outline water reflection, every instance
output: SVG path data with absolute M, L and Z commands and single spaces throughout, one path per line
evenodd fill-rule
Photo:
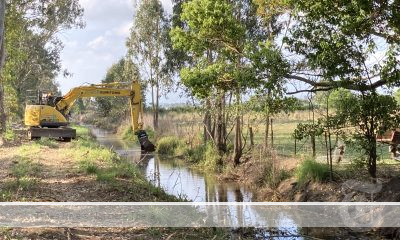
M 139 145 L 132 142 L 124 141 L 115 137 L 112 133 L 96 129 L 92 129 L 93 134 L 96 136 L 99 143 L 110 148 L 139 166 L 142 172 L 150 182 L 156 186 L 163 188 L 167 193 L 172 194 L 180 198 L 196 202 L 251 202 L 253 195 L 250 189 L 237 183 L 222 183 L 216 180 L 213 176 L 202 173 L 188 167 L 180 160 L 164 158 L 158 155 L 146 154 L 141 153 Z M 256 223 L 262 226 L 272 226 L 264 216 L 268 213 L 258 213 L 250 206 L 229 206 L 226 211 L 222 211 L 216 204 L 213 208 L 207 208 L 207 215 L 211 216 L 219 221 L 235 221 L 241 225 L 248 223 Z M 294 222 L 283 214 L 279 219 L 281 227 L 273 230 L 262 228 L 255 237 L 258 238 L 270 238 L 285 232 L 286 237 L 291 236 L 290 239 L 304 239 L 300 236 L 299 229 Z

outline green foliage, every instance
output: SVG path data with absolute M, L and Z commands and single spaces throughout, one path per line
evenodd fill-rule
M 207 147 L 207 145 L 199 145 L 192 148 L 188 148 L 185 154 L 185 158 L 192 163 L 200 163 L 204 158 L 204 154 Z
M 268 162 L 268 163 L 261 166 L 263 170 L 259 179 L 258 180 L 261 184 L 265 184 L 266 185 L 273 189 L 276 189 L 283 180 L 288 179 L 291 175 L 288 171 L 284 169 L 276 168 L 272 162 Z
M 131 126 L 129 125 L 127 126 L 125 126 L 122 132 L 122 137 L 124 140 L 131 141 L 137 140 L 137 138 L 133 131 Z
M 130 114 L 129 106 L 129 102 L 127 97 L 96 97 L 96 104 L 99 116 L 99 117 L 103 118 L 108 125 L 116 125 L 120 124 L 127 114 Z M 126 58 L 121 58 L 118 62 L 114 64 L 108 69 L 105 77 L 102 81 L 102 83 L 125 82 L 130 82 L 134 80 L 140 81 L 139 70 L 137 66 L 130 59 Z M 144 92 L 141 92 L 142 96 L 144 96 Z
M 266 115 L 271 116 L 278 113 L 282 112 L 289 113 L 293 112 L 296 108 L 298 108 L 299 103 L 297 98 L 291 97 L 274 96 L 270 94 L 271 95 L 265 94 L 267 95 L 260 95 L 252 96 L 248 102 L 248 104 L 250 108 L 255 110 L 255 111 L 264 113 Z
M 16 162 L 11 168 L 12 175 L 17 178 L 30 177 L 37 176 L 40 170 L 40 166 L 38 163 L 34 163 L 33 161 L 28 159 L 25 157 L 21 157 L 17 159 Z
M 328 107 L 331 109 L 337 109 L 339 106 L 342 99 L 346 99 L 351 98 L 352 94 L 350 90 L 342 88 L 339 88 L 332 91 L 320 92 L 317 93 L 315 97 L 316 101 L 317 102 L 319 106 L 323 106 L 325 109 L 328 99 Z
M 6 141 L 14 141 L 16 139 L 16 135 L 12 129 L 8 128 L 6 128 L 6 130 L 3 135 L 3 139 Z
M 48 138 L 41 138 L 41 139 L 36 141 L 33 143 L 34 145 L 45 146 L 52 148 L 58 148 L 59 146 L 59 142 L 56 141 L 56 140 Z
M 210 0 L 194 0 L 189 2 L 184 3 L 182 9 L 181 19 L 186 27 L 178 26 L 171 30 L 170 34 L 174 48 L 185 51 L 187 55 L 192 56 L 195 66 L 183 68 L 181 72 L 182 83 L 197 97 L 202 98 L 206 98 L 212 93 L 211 89 L 221 89 L 225 90 L 240 89 L 245 89 L 253 84 L 255 79 L 253 68 L 242 63 L 240 70 L 237 67 L 237 63 L 241 57 L 240 53 L 245 51 L 246 35 L 245 27 L 238 21 L 234 14 L 234 6 L 227 1 L 223 0 L 212 1 Z
M 297 181 L 301 184 L 303 184 L 310 180 L 320 182 L 327 180 L 329 177 L 329 166 L 325 164 L 319 163 L 314 160 L 307 159 L 303 161 L 302 161 L 300 165 L 298 167 L 296 171 L 296 173 Z
M 185 151 L 186 147 L 186 145 L 184 141 L 174 136 L 167 136 L 169 137 L 164 137 L 159 139 L 157 142 L 157 151 L 159 154 L 163 154 L 171 156 L 182 156 Z
M 398 105 L 400 105 L 400 89 L 399 89 L 395 92 L 394 97 Z
M 321 121 L 319 121 L 319 122 L 315 124 L 311 123 L 299 123 L 293 134 L 293 136 L 295 139 L 302 140 L 305 138 L 312 136 L 319 136 L 323 134 L 324 130 Z
M 217 148 L 212 143 L 208 143 L 205 148 L 205 153 L 204 151 L 203 159 L 200 163 L 199 166 L 203 169 L 209 171 L 217 171 L 220 166 L 219 167 L 219 163 L 221 159 L 221 157 Z
M 127 41 L 128 52 L 128 56 L 137 66 L 141 66 L 142 73 L 142 79 L 145 87 L 149 87 L 153 95 L 151 99 L 152 104 L 152 108 L 154 111 L 154 128 L 158 128 L 158 115 L 159 101 L 161 94 L 169 92 L 172 89 L 173 79 L 170 75 L 171 71 L 170 67 L 167 63 L 165 54 L 167 50 L 170 41 L 168 38 L 169 25 L 162 5 L 159 0 L 151 0 L 147 1 L 141 1 L 137 8 L 133 25 L 130 35 Z
M 98 167 L 96 163 L 90 160 L 83 160 L 79 162 L 79 168 L 82 169 L 85 173 L 90 174 L 96 174 L 98 171 Z
M 83 20 L 82 22 L 83 11 L 78 0 L 72 0 L 58 1 L 52 0 L 43 2 L 43 1 L 34 0 L 28 1 L 17 0 L 13 1 L 7 1 L 6 9 L 5 34 L 5 48 L 7 52 L 7 56 L 2 74 L 2 83 L 5 89 L 5 103 L 6 113 L 13 121 L 18 120 L 22 117 L 24 104 L 27 90 L 37 90 L 38 88 L 55 93 L 58 93 L 58 86 L 54 78 L 59 74 L 63 74 L 67 76 L 69 72 L 62 70 L 60 55 L 63 46 L 58 33 L 64 30 L 74 27 L 83 27 Z

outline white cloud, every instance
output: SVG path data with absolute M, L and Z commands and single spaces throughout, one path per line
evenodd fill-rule
M 127 22 L 125 22 L 125 23 L 121 25 L 116 28 L 113 29 L 113 32 L 117 35 L 123 37 L 128 37 L 130 33 L 130 30 L 133 24 L 133 22 L 131 21 Z
M 64 46 L 68 47 L 75 48 L 78 46 L 78 41 L 74 41 L 76 40 L 72 41 L 66 41 L 64 44 Z
M 74 75 L 70 78 L 66 78 L 61 75 L 57 78 L 63 93 L 68 92 L 71 88 L 79 86 L 85 83 L 99 83 L 104 77 L 108 68 L 126 54 L 127 50 L 125 46 L 125 43 L 130 31 L 133 21 L 134 11 L 134 0 L 80 0 L 80 4 L 85 8 L 84 17 L 86 21 L 86 29 L 71 30 L 64 32 L 59 37 L 64 41 L 65 47 L 61 55 L 63 67 Z M 171 0 L 161 0 L 166 12 L 170 15 L 172 7 Z M 173 97 L 168 101 L 175 102 L 180 98 Z
M 107 44 L 108 43 L 106 39 L 104 38 L 106 37 L 100 36 L 96 38 L 88 43 L 87 46 L 92 49 L 97 49 L 104 48 Z

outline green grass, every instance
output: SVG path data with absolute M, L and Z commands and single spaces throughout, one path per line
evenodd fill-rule
M 329 177 L 329 166 L 325 164 L 319 163 L 314 160 L 307 159 L 302 162 L 301 162 L 296 171 L 296 173 L 297 181 L 301 184 L 303 184 L 310 180 L 312 181 L 321 182 L 327 180 Z
M 16 135 L 14 131 L 11 129 L 7 127 L 5 133 L 3 135 L 3 139 L 6 141 L 11 142 L 15 140 L 16 139 Z
M 184 155 L 187 150 L 187 146 L 184 141 L 174 136 L 169 136 L 167 137 L 163 137 L 158 140 L 157 145 L 157 152 L 160 154 L 172 156 L 180 156 Z
M 273 167 L 272 163 L 268 163 L 270 164 L 264 166 L 263 173 L 260 180 L 262 184 L 264 184 L 268 186 L 273 189 L 276 189 L 280 183 L 284 180 L 289 178 L 291 175 L 287 170 L 283 169 L 278 169 Z
M 32 160 L 25 158 L 27 157 L 20 157 L 16 158 L 15 163 L 11 168 L 11 174 L 18 179 L 21 178 L 29 176 L 37 176 L 41 169 L 41 168 L 40 164 L 36 163 L 35 164 Z
M 139 177 L 140 173 L 136 166 L 131 163 L 127 160 L 122 158 L 115 152 L 98 144 L 92 136 L 87 128 L 77 127 L 77 132 L 81 135 L 78 139 L 72 142 L 72 147 L 64 150 L 65 153 L 74 159 L 77 163 L 79 171 L 88 174 L 96 176 L 96 180 L 103 182 L 114 182 L 117 178 L 126 179 L 133 179 Z
M 191 163 L 200 163 L 204 158 L 204 154 L 207 146 L 203 145 L 199 145 L 192 148 L 188 148 L 186 151 L 185 155 L 185 159 L 189 161 Z
M 98 170 L 98 167 L 96 163 L 92 161 L 88 160 L 81 160 L 83 161 L 79 161 L 78 166 L 79 164 L 79 169 L 90 175 L 92 174 L 96 174 Z
M 215 146 L 211 143 L 208 143 L 204 151 L 204 155 L 202 161 L 200 161 L 199 165 L 203 170 L 212 171 L 217 171 L 219 167 L 218 165 L 221 159 L 221 157 L 218 152 L 218 151 Z

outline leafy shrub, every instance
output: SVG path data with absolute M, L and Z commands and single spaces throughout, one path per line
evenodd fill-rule
M 274 166 L 271 162 L 267 162 L 263 167 L 261 179 L 260 178 L 261 182 L 267 185 L 271 188 L 274 189 L 278 187 L 279 183 L 288 178 L 291 176 L 289 172 L 287 170 L 279 168 L 274 167 Z
M 172 155 L 170 156 L 183 155 L 186 151 L 187 153 L 187 148 L 184 142 L 176 137 L 174 136 L 167 136 L 169 137 L 164 137 L 158 140 L 157 145 L 157 151 L 159 154 Z
M 16 139 L 16 135 L 14 131 L 12 129 L 8 128 L 6 128 L 6 130 L 3 136 L 4 140 L 7 141 L 14 141 Z
M 204 155 L 206 147 L 207 146 L 201 145 L 191 148 L 187 148 L 185 154 L 184 154 L 186 159 L 191 162 L 194 163 L 199 163 L 204 159 Z
M 325 164 L 321 163 L 319 163 L 314 160 L 307 159 L 301 163 L 297 169 L 296 174 L 297 179 L 300 184 L 304 183 L 309 180 L 317 181 L 320 182 L 325 180 L 328 179 L 329 175 L 329 166 Z
M 84 160 L 80 162 L 79 163 L 79 168 L 83 170 L 88 174 L 96 174 L 98 170 L 98 168 L 95 162 L 91 161 Z
M 208 143 L 206 146 L 204 154 L 203 160 L 201 163 L 202 167 L 208 170 L 216 171 L 218 168 L 218 162 L 220 161 L 221 157 L 218 152 L 218 151 L 215 146 L 211 143 Z

